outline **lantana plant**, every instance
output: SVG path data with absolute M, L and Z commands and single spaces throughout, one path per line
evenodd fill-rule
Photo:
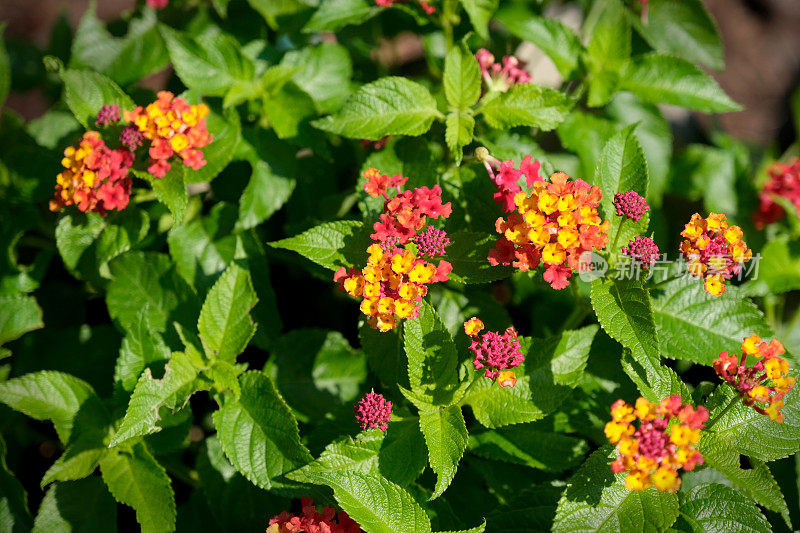
M 718 27 L 700 0 L 605 0 L 502 2 L 467 0 L 136 0 L 114 20 L 111 4 L 90 2 L 77 26 L 58 21 L 46 48 L 19 39 L 24 28 L 0 24 L 0 192 L 0 531 L 238 531 L 298 533 L 789 531 L 800 526 L 796 456 L 800 448 L 797 354 L 800 350 L 800 165 L 798 144 L 753 147 L 718 129 L 725 121 L 677 119 L 678 111 L 718 115 L 741 110 L 708 72 L 726 67 Z M 20 103 L 43 102 L 39 112 Z

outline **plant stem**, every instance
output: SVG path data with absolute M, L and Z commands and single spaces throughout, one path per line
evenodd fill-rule
M 724 410 L 707 424 L 704 429 L 708 430 L 729 411 L 735 405 L 740 401 L 741 397 L 738 395 L 732 400 L 731 400 Z
M 627 220 L 627 218 L 623 218 L 618 226 L 612 245 L 610 249 L 610 253 L 612 254 L 610 258 L 616 265 L 616 259 L 617 245 L 621 234 L 621 230 L 624 224 Z

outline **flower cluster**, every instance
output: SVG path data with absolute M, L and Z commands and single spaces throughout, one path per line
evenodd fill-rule
M 168 161 L 176 153 L 186 166 L 197 170 L 206 164 L 201 150 L 211 142 L 212 138 L 207 129 L 205 118 L 210 110 L 205 104 L 189 105 L 184 99 L 175 97 L 169 91 L 161 91 L 157 94 L 158 99 L 144 108 L 140 106 L 124 113 L 125 120 L 135 125 L 150 143 L 149 154 L 152 161 L 147 171 L 157 177 L 164 177 L 171 167 Z
M 169 0 L 146 0 L 146 4 L 150 7 L 157 9 L 162 9 L 166 8 L 169 2 Z
M 517 380 L 515 372 L 509 369 L 516 367 L 523 363 L 525 357 L 521 350 L 521 346 L 518 340 L 518 335 L 514 328 L 509 326 L 503 334 L 491 331 L 478 335 L 484 328 L 483 322 L 475 316 L 464 323 L 465 333 L 471 337 L 472 341 L 469 348 L 475 356 L 473 363 L 476 370 L 484 369 L 484 374 L 487 378 L 498 381 L 501 387 L 514 386 Z
M 643 197 L 633 190 L 615 194 L 613 201 L 616 211 L 617 216 L 624 217 L 638 222 L 641 218 L 650 208 Z
M 688 262 L 688 270 L 693 276 L 705 278 L 704 285 L 706 292 L 717 297 L 725 291 L 724 279 L 729 279 L 740 272 L 743 263 L 751 260 L 752 252 L 742 239 L 743 233 L 740 227 L 733 225 L 728 225 L 725 215 L 712 213 L 705 219 L 696 212 L 680 234 L 686 239 L 680 244 L 680 250 Z
M 495 57 L 487 50 L 482 48 L 477 51 L 475 56 L 479 64 L 482 75 L 488 89 L 505 92 L 513 85 L 531 82 L 531 75 L 524 69 L 524 65 L 514 56 L 504 56 L 501 63 L 495 62 Z
M 493 197 L 496 203 L 500 204 L 502 212 L 512 212 L 515 208 L 514 197 L 523 190 L 517 183 L 524 174 L 526 181 L 526 187 L 531 188 L 535 182 L 540 181 L 539 173 L 541 166 L 540 162 L 532 159 L 531 155 L 526 155 L 517 169 L 513 160 L 501 161 L 491 156 L 486 148 L 480 146 L 475 153 L 476 157 L 482 162 L 497 190 Z
M 361 529 L 358 523 L 351 519 L 346 512 L 340 511 L 337 518 L 335 509 L 326 506 L 320 514 L 314 506 L 312 499 L 304 497 L 301 500 L 302 514 L 298 516 L 290 514 L 285 511 L 270 520 L 266 533 L 361 533 Z
M 791 164 L 775 162 L 768 168 L 769 180 L 759 195 L 759 211 L 754 214 L 754 223 L 758 229 L 762 229 L 765 225 L 773 223 L 783 218 L 786 214 L 784 208 L 775 201 L 775 197 L 783 197 L 794 205 L 798 212 L 800 212 L 800 158 L 796 158 Z
M 369 168 L 363 173 L 362 177 L 366 179 L 364 186 L 365 191 L 369 196 L 374 197 L 384 196 L 388 200 L 390 199 L 387 192 L 389 189 L 396 188 L 398 193 L 402 192 L 402 187 L 407 182 L 408 178 L 398 174 L 391 176 L 381 174 L 376 168 Z
M 680 488 L 681 481 L 677 471 L 682 468 L 687 471 L 693 470 L 696 465 L 703 463 L 703 457 L 694 447 L 700 437 L 700 432 L 708 418 L 708 410 L 702 406 L 695 409 L 689 405 L 682 405 L 683 401 L 680 395 L 671 395 L 656 405 L 640 397 L 633 407 L 620 399 L 611 406 L 612 420 L 605 425 L 605 433 L 610 442 L 617 445 L 619 457 L 612 462 L 611 468 L 615 473 L 626 472 L 625 485 L 628 490 L 643 490 L 654 484 L 661 491 L 674 492 Z M 638 418 L 640 422 L 638 428 L 632 423 Z
M 417 245 L 418 255 L 432 258 L 438 255 L 444 255 L 446 246 L 450 245 L 450 240 L 445 231 L 435 228 L 432 226 L 427 226 L 424 231 L 420 232 L 413 238 L 413 242 Z
M 392 403 L 379 394 L 370 392 L 361 399 L 355 408 L 355 418 L 363 430 L 378 428 L 383 431 L 387 430 L 389 422 L 391 418 Z
M 110 105 L 104 105 L 98 112 L 95 123 L 98 126 L 103 127 L 120 120 L 120 107 L 115 104 Z
M 627 246 L 623 247 L 621 251 L 625 255 L 630 257 L 641 265 L 642 268 L 649 269 L 653 264 L 659 260 L 660 256 L 660 252 L 658 247 L 652 238 L 647 237 L 637 236 L 629 242 Z
M 538 268 L 540 261 L 547 265 L 543 277 L 555 290 L 568 287 L 572 269 L 578 269 L 581 253 L 604 248 L 608 242 L 608 221 L 602 221 L 597 211 L 602 192 L 599 187 L 591 186 L 581 179 L 570 181 L 566 173 L 558 172 L 546 179 L 531 179 L 532 190 L 528 193 L 518 192 L 512 197 L 517 211 L 496 221 L 496 231 L 503 236 L 496 241 L 496 249 L 489 251 L 488 260 L 491 265 L 510 265 L 522 271 Z
M 399 192 L 391 199 L 387 199 L 384 206 L 384 212 L 373 226 L 375 233 L 370 236 L 375 241 L 383 242 L 395 236 L 400 244 L 406 244 L 426 225 L 428 216 L 434 219 L 441 217 L 446 218 L 450 216 L 452 209 L 450 202 L 442 203 L 441 195 L 442 191 L 439 185 L 435 185 L 432 189 L 425 186 Z
M 349 271 L 342 267 L 335 273 L 334 281 L 341 284 L 341 288 L 353 297 L 363 297 L 360 307 L 361 311 L 370 318 L 368 322 L 371 327 L 385 332 L 395 327 L 397 323 L 396 318 L 405 319 L 419 316 L 422 298 L 427 294 L 428 284 L 447 280 L 452 267 L 449 262 L 442 260 L 436 265 L 419 258 L 410 250 L 397 247 L 386 251 L 380 244 L 376 243 L 366 248 L 369 255 L 367 265 L 360 271 L 352 267 Z
M 773 339 L 770 343 L 762 342 L 756 334 L 744 339 L 741 346 L 742 352 L 741 359 L 725 351 L 714 361 L 713 366 L 718 375 L 734 388 L 743 399 L 744 404 L 752 407 L 758 412 L 769 417 L 772 421 L 783 422 L 784 417 L 780 410 L 784 405 L 783 397 L 792 389 L 795 383 L 795 378 L 788 375 L 789 366 L 787 361 L 779 356 L 786 352 L 780 341 Z M 750 367 L 745 366 L 747 355 L 757 358 L 764 357 Z M 767 380 L 771 380 L 771 386 Z M 763 404 L 763 407 L 755 404 Z
M 429 15 L 433 14 L 436 10 L 430 3 L 425 0 L 417 0 L 420 7 L 425 13 Z M 375 4 L 381 7 L 391 7 L 395 2 L 399 2 L 401 0 L 375 0 Z
M 89 131 L 84 134 L 77 147 L 69 147 L 65 150 L 62 162 L 64 170 L 57 175 L 54 198 L 50 202 L 50 210 L 55 211 L 69 205 L 76 205 L 82 212 L 96 212 L 105 215 L 107 211 L 124 209 L 128 205 L 131 188 L 131 180 L 128 176 L 128 171 L 134 160 L 133 154 L 124 148 L 109 150 L 97 131 Z

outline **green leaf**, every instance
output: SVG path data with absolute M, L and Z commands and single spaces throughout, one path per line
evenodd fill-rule
M 457 371 L 458 359 L 457 349 L 448 331 L 432 306 L 428 302 L 423 302 L 419 316 L 405 321 L 403 326 L 404 346 L 408 361 L 408 374 L 410 386 L 414 393 L 424 395 L 430 405 L 449 405 L 458 386 L 458 375 Z
M 323 483 L 333 488 L 334 496 L 340 507 L 368 533 L 429 533 L 431 529 L 430 519 L 425 512 L 408 492 L 383 477 L 352 472 L 330 472 L 322 474 L 313 474 L 318 483 Z
M 482 524 L 473 528 L 472 528 L 465 530 L 452 531 L 440 532 L 443 533 L 483 533 L 485 530 L 486 525 L 486 521 L 484 520 Z
M 709 531 L 723 531 L 733 533 L 768 533 L 772 531 L 772 527 L 755 504 L 733 488 L 717 483 L 705 483 L 692 488 L 689 492 L 680 492 L 680 511 L 681 515 L 674 527 L 678 530 L 696 533 L 703 533 Z
M 646 159 L 649 178 L 647 199 L 651 206 L 660 207 L 670 164 L 672 159 L 673 137 L 669 122 L 665 119 L 658 107 L 652 104 L 643 102 L 637 97 L 631 93 L 624 92 L 616 94 L 606 109 L 619 125 L 635 125 L 634 134 L 638 140 Z M 583 136 L 588 133 L 585 128 L 576 133 Z M 593 168 L 596 157 L 590 160 Z
M 2 36 L 5 31 L 6 24 L 3 24 L 0 28 L 0 107 L 3 104 L 9 92 L 11 85 L 11 71 L 10 62 Z
M 531 83 L 513 85 L 508 92 L 499 94 L 495 93 L 493 98 L 483 102 L 479 109 L 488 125 L 496 129 L 506 129 L 518 126 L 528 126 L 535 127 L 543 131 L 548 131 L 553 129 L 564 120 L 572 107 L 573 103 L 568 97 L 559 91 Z
M 646 198 L 648 186 L 648 171 L 643 152 L 634 133 L 634 126 L 629 126 L 618 133 L 607 142 L 600 156 L 597 168 L 595 181 L 599 183 L 604 191 L 600 204 L 605 218 L 611 222 L 608 234 L 617 241 L 618 250 L 608 250 L 613 254 L 618 254 L 621 247 L 626 246 L 631 239 L 646 232 L 649 221 L 649 212 L 644 214 L 639 221 L 628 220 L 623 217 L 616 216 L 616 210 L 613 203 L 615 194 L 630 191 L 634 191 Z M 619 238 L 615 237 L 620 230 Z
M 386 77 L 363 86 L 346 100 L 343 107 L 335 114 L 312 122 L 314 126 L 325 131 L 357 139 L 377 140 L 387 135 L 420 135 L 428 131 L 434 119 L 441 116 L 436 107 L 435 99 L 425 87 L 417 83 L 401 77 Z
M 477 34 L 484 39 L 488 39 L 489 35 L 488 30 L 488 25 L 494 13 L 497 9 L 499 4 L 499 0 L 460 0 L 460 1 L 470 20 Z
M 224 96 L 230 86 L 239 81 L 253 80 L 255 69 L 253 62 L 243 54 L 237 41 L 231 36 L 222 32 L 203 35 L 201 39 L 196 39 L 162 24 L 159 29 L 164 39 L 172 63 L 180 79 L 186 86 L 207 96 Z
M 97 426 L 101 426 L 106 423 L 108 415 L 90 385 L 75 377 L 61 372 L 49 371 L 41 371 L 8 380 L 0 384 L 0 401 L 11 408 L 37 420 L 51 420 L 62 443 L 68 443 L 71 439 L 73 427 L 87 423 Z
M 109 447 L 116 447 L 131 439 L 158 432 L 163 428 L 160 424 L 162 407 L 174 412 L 181 409 L 188 401 L 189 397 L 203 386 L 198 381 L 198 369 L 189 355 L 181 352 L 175 352 L 170 360 L 161 379 L 155 379 L 149 368 L 144 370 L 133 392 L 125 415 L 119 428 L 110 441 Z
M 507 3 L 499 8 L 495 18 L 517 37 L 525 41 L 530 41 L 550 57 L 560 73 L 565 79 L 569 79 L 578 66 L 583 46 L 574 31 L 558 20 L 543 17 L 535 14 L 522 4 Z
M 136 324 L 143 309 L 148 309 L 147 320 L 149 327 L 155 331 L 165 331 L 167 324 L 173 322 L 187 305 L 193 304 L 192 292 L 174 270 L 172 263 L 166 255 L 152 252 L 129 252 L 113 259 L 109 264 L 112 279 L 107 288 L 106 298 L 109 314 L 127 330 L 131 329 Z
M 202 489 L 211 511 L 220 529 L 223 527 L 232 531 L 258 531 L 264 528 L 265 516 L 271 517 L 277 502 L 277 498 L 249 482 L 230 464 L 225 456 L 217 435 L 207 438 L 198 455 L 196 468 L 202 485 Z M 207 529 L 212 529 L 211 525 L 206 525 Z
M 342 220 L 318 225 L 297 236 L 269 243 L 270 246 L 294 251 L 314 262 L 331 270 L 335 270 L 341 266 L 350 267 L 356 264 L 363 264 L 366 259 L 366 248 L 372 243 L 367 234 L 372 228 L 366 228 L 363 223 L 356 221 Z
M 597 326 L 588 326 L 579 330 L 569 330 L 556 337 L 543 340 L 526 338 L 520 338 L 522 350 L 526 355 L 525 362 L 516 369 L 517 381 L 514 387 L 503 388 L 493 381 L 485 377 L 482 372 L 473 372 L 474 381 L 462 402 L 471 405 L 475 417 L 487 428 L 495 428 L 507 425 L 534 421 L 542 418 L 559 407 L 578 383 L 586 363 L 594 336 L 598 330 Z
M 315 5 L 305 0 L 247 0 L 251 7 L 262 15 L 272 29 L 276 31 L 279 27 L 279 19 L 309 9 L 310 5 Z
M 407 376 L 407 361 L 404 352 L 404 346 L 396 328 L 384 333 L 369 327 L 366 321 L 362 321 L 359 330 L 359 339 L 371 370 L 377 375 L 381 383 L 388 388 L 398 384 L 404 383 Z
M 446 130 L 445 137 L 447 145 L 454 157 L 456 164 L 460 164 L 463 157 L 462 148 L 472 141 L 475 120 L 471 112 L 453 111 L 446 116 Z
M 620 78 L 620 73 L 631 53 L 631 28 L 623 7 L 618 0 L 611 0 L 605 3 L 605 7 L 593 29 L 592 35 L 587 47 L 586 59 L 589 73 L 589 86 L 588 105 L 595 107 L 603 105 L 608 102 L 618 87 Z
M 280 139 L 291 139 L 311 134 L 320 135 L 316 130 L 308 129 L 308 119 L 316 115 L 315 104 L 311 97 L 305 92 L 293 81 L 282 82 L 276 87 L 270 89 L 266 98 L 264 112 L 273 130 Z
M 303 28 L 303 32 L 311 33 L 318 32 L 336 31 L 347 24 L 360 24 L 377 14 L 381 10 L 365 0 L 323 0 L 318 8 Z
M 220 359 L 232 362 L 245 348 L 255 332 L 256 327 L 249 313 L 258 300 L 252 285 L 249 271 L 232 263 L 210 290 L 201 310 L 198 322 L 198 331 L 206 353 L 210 359 Z
M 115 500 L 131 507 L 136 511 L 136 517 L 143 533 L 171 532 L 175 530 L 176 512 L 175 499 L 169 478 L 164 469 L 147 450 L 143 444 L 138 444 L 130 451 L 119 450 L 104 457 L 100 464 L 102 477 Z
M 453 270 L 449 276 L 451 280 L 461 283 L 469 284 L 474 283 L 486 283 L 509 277 L 515 271 L 509 266 L 491 266 L 487 258 L 489 251 L 495 247 L 497 237 L 490 234 L 460 230 L 450 235 L 451 243 L 447 250 L 447 260 L 451 263 Z
M 679 513 L 677 495 L 659 491 L 654 487 L 641 491 L 630 491 L 624 487 L 625 473 L 614 474 L 611 470 L 610 463 L 616 453 L 613 446 L 607 444 L 592 454 L 574 476 L 568 481 L 566 489 L 559 502 L 552 530 L 557 533 L 580 531 L 612 532 L 631 531 L 653 532 L 664 531 L 675 521 Z
M 141 18 L 132 19 L 129 25 L 127 34 L 122 37 L 114 37 L 97 17 L 95 8 L 90 6 L 81 20 L 72 43 L 69 66 L 75 69 L 89 69 L 105 75 L 122 85 L 130 84 L 164 68 L 170 60 L 157 27 L 157 18 L 155 10 L 143 10 Z
M 55 481 L 70 481 L 83 479 L 93 474 L 99 464 L 100 459 L 106 455 L 107 451 L 106 438 L 108 433 L 105 429 L 101 431 L 93 430 L 86 431 L 82 429 L 67 447 L 63 453 L 47 471 L 44 475 L 40 484 L 42 488 Z
M 451 405 L 447 407 L 436 407 L 419 409 L 420 428 L 425 438 L 431 468 L 437 476 L 437 480 L 431 500 L 438 498 L 447 488 L 455 476 L 459 462 L 466 448 L 468 440 L 468 434 L 464 418 L 459 405 Z
M 724 474 L 733 484 L 738 489 L 764 507 L 782 515 L 787 524 L 790 525 L 788 509 L 780 488 L 767 467 L 764 463 L 753 458 L 749 459 L 752 468 L 742 469 L 740 465 L 740 455 L 733 447 L 712 431 L 701 432 L 701 438 L 696 447 L 703 455 L 706 464 Z
M 186 183 L 199 183 L 212 181 L 232 160 L 237 147 L 241 138 L 241 128 L 239 116 L 235 109 L 228 109 L 221 115 L 212 110 L 206 118 L 208 131 L 214 136 L 211 143 L 202 149 L 205 158 L 207 162 L 204 166 L 197 170 L 184 168 L 184 179 Z
M 428 462 L 426 445 L 416 419 L 389 422 L 388 431 L 372 430 L 361 432 L 354 438 L 349 436 L 338 439 L 327 446 L 318 459 L 303 468 L 298 472 L 330 472 L 353 471 L 368 475 L 382 475 L 388 480 L 401 486 L 407 486 L 416 479 L 425 467 Z M 300 480 L 295 472 L 290 478 Z
M 350 80 L 352 76 L 352 62 L 346 48 L 342 45 L 323 42 L 316 46 L 288 52 L 282 59 L 280 65 L 295 69 L 292 79 L 300 88 L 312 98 L 317 112 L 321 114 L 330 113 L 339 109 L 350 92 Z
M 670 104 L 705 112 L 724 112 L 741 110 L 741 106 L 729 98 L 711 77 L 687 61 L 673 56 L 657 54 L 649 54 L 639 57 L 627 64 L 622 74 L 620 89 L 632 92 L 647 102 Z
M 169 209 L 173 216 L 173 224 L 180 224 L 183 219 L 183 214 L 188 203 L 188 196 L 184 182 L 184 178 L 187 170 L 185 166 L 175 162 L 163 178 L 157 178 L 148 172 L 134 171 L 135 175 L 148 181 L 151 185 L 157 199 Z
M 240 473 L 256 485 L 267 490 L 282 483 L 282 475 L 312 461 L 310 453 L 300 442 L 296 420 L 268 377 L 260 372 L 250 371 L 239 376 L 241 395 L 239 399 L 228 398 L 213 417 L 220 441 L 227 457 Z
M 622 368 L 631 379 L 645 398 L 654 403 L 658 403 L 665 397 L 676 394 L 686 398 L 690 398 L 690 393 L 686 385 L 671 368 L 661 365 L 657 365 L 646 359 L 635 360 L 631 355 L 630 350 L 625 350 L 621 362 Z
M 33 296 L 17 295 L 0 295 L 0 345 L 15 339 L 30 331 L 44 327 L 42 319 L 42 311 Z
M 653 317 L 659 332 L 662 353 L 671 358 L 687 359 L 709 367 L 722 351 L 737 353 L 744 338 L 754 334 L 765 337 L 771 336 L 772 332 L 763 315 L 756 305 L 743 296 L 737 287 L 729 286 L 721 296 L 715 298 L 704 291 L 702 279 L 687 275 L 663 285 L 653 292 Z
M 240 198 L 238 227 L 248 229 L 256 226 L 267 220 L 289 200 L 295 188 L 296 180 L 276 174 L 266 161 L 258 161 L 253 169 L 250 180 Z
M 445 59 L 444 76 L 443 82 L 445 94 L 449 104 L 459 109 L 465 109 L 475 104 L 479 100 L 481 89 L 481 75 L 479 65 L 473 54 L 463 46 L 454 46 L 447 55 Z
M 7 448 L 2 436 L 0 434 L 0 529 L 5 532 L 23 532 L 30 531 L 33 521 L 27 506 L 27 496 L 25 490 L 20 482 L 8 468 L 5 460 Z
M 99 477 L 90 477 L 77 481 L 69 481 L 55 484 L 49 489 L 40 506 L 34 523 L 33 532 L 39 532 L 43 533 L 80 531 L 87 533 L 116 531 L 117 512 L 116 503 Z
M 290 406 L 312 420 L 323 420 L 332 412 L 352 410 L 352 404 L 359 395 L 361 385 L 367 377 L 366 361 L 363 353 L 353 349 L 346 338 L 336 331 L 307 328 L 291 330 L 272 344 L 270 357 L 264 371 L 270 376 Z
M 578 466 L 588 451 L 588 445 L 584 440 L 562 434 L 539 430 L 535 424 L 521 424 L 490 431 L 474 432 L 469 436 L 469 450 L 472 454 L 489 459 L 497 460 L 548 471 L 559 472 Z
M 705 8 L 701 0 L 651 0 L 648 5 L 648 19 L 645 25 L 638 16 L 629 17 L 638 32 L 656 51 L 680 56 L 689 61 L 703 64 L 716 70 L 724 69 L 724 55 L 721 39 L 714 21 Z
M 124 110 L 132 110 L 135 106 L 134 102 L 109 78 L 101 74 L 87 70 L 70 70 L 61 71 L 61 77 L 65 85 L 64 100 L 76 118 L 84 127 L 92 128 L 98 112 L 102 106 L 115 104 Z
M 800 451 L 800 392 L 795 387 L 783 397 L 784 405 L 780 410 L 786 419 L 781 423 L 771 421 L 768 416 L 763 415 L 739 402 L 714 423 L 713 430 L 720 438 L 734 447 L 739 453 L 765 461 L 771 461 L 783 458 Z M 727 405 L 737 397 L 736 392 L 726 384 L 721 384 L 708 399 L 706 404 L 710 411 L 710 419 L 715 419 Z M 790 375 L 800 380 L 800 374 L 791 369 Z
M 632 350 L 634 358 L 643 364 L 645 360 L 654 366 L 658 366 L 660 361 L 659 346 L 649 295 L 638 280 L 599 280 L 592 281 L 591 302 L 601 326 L 609 335 L 625 347 Z
M 779 236 L 765 244 L 760 253 L 760 259 L 758 267 L 758 277 L 749 281 L 746 286 L 746 292 L 755 295 L 762 295 L 771 292 L 777 294 L 800 289 L 800 244 L 795 241 L 789 241 L 788 236 Z
M 237 213 L 233 205 L 219 202 L 204 216 L 193 219 L 190 223 L 176 226 L 171 229 L 167 238 L 171 256 L 175 262 L 176 268 L 181 277 L 201 295 L 207 292 L 235 257 L 237 245 L 237 237 L 234 230 Z
M 700 144 L 691 144 L 675 158 L 670 169 L 669 183 L 671 191 L 678 191 L 692 200 L 702 200 L 706 211 L 724 213 L 733 218 L 737 215 L 738 205 L 736 186 L 737 174 L 736 154 L 731 150 Z M 713 190 L 715 194 L 706 194 Z
M 122 341 L 115 369 L 115 381 L 120 383 L 125 391 L 133 391 L 141 375 L 145 368 L 158 368 L 170 358 L 172 353 L 162 338 L 160 334 L 152 330 L 147 323 L 147 313 L 149 308 L 145 308 Z

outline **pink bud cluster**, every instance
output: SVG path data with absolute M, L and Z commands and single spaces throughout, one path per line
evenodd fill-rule
M 660 257 L 660 252 L 658 247 L 652 238 L 637 236 L 628 243 L 628 245 L 622 248 L 622 253 L 632 258 L 640 264 L 642 268 L 649 269 Z
M 417 234 L 412 241 L 417 245 L 418 255 L 432 258 L 438 255 L 444 255 L 446 246 L 450 245 L 450 240 L 444 230 L 437 229 L 432 226 L 427 226 L 425 230 Z
M 621 193 L 617 193 L 614 198 L 613 202 L 616 209 L 617 216 L 625 217 L 638 222 L 641 218 L 650 208 L 643 197 L 633 190 Z
M 361 399 L 355 408 L 355 415 L 357 421 L 364 430 L 377 428 L 383 431 L 387 430 L 391 415 L 392 403 L 379 394 L 370 392 Z

